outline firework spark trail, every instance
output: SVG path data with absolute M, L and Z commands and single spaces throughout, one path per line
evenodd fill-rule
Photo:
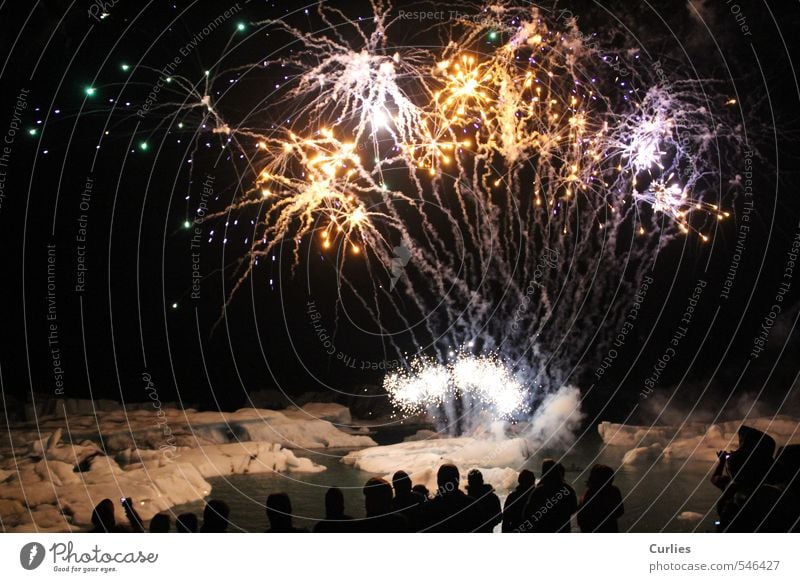
M 533 265 L 543 246 L 560 250 L 561 264 L 538 280 L 542 308 L 528 312 L 526 332 L 534 326 L 537 344 L 525 355 L 526 338 L 505 332 L 508 313 L 496 318 L 493 330 L 486 334 L 486 310 L 476 309 L 465 319 L 477 323 L 456 346 L 482 335 L 505 340 L 502 351 L 515 362 L 538 360 L 539 370 L 559 371 L 550 362 L 568 336 L 595 339 L 603 321 L 617 323 L 625 301 L 609 306 L 609 299 L 616 295 L 626 297 L 650 265 L 649 257 L 679 231 L 689 232 L 688 208 L 722 219 L 728 215 L 715 204 L 706 204 L 694 190 L 711 172 L 719 140 L 741 143 L 738 134 L 722 125 L 710 131 L 708 111 L 699 104 L 706 97 L 702 83 L 685 81 L 648 89 L 641 104 L 615 115 L 612 99 L 596 94 L 589 75 L 579 75 L 579 70 L 593 70 L 587 60 L 597 56 L 595 49 L 586 50 L 576 28 L 552 33 L 535 13 L 529 22 L 518 20 L 518 31 L 488 64 L 479 65 L 470 57 L 461 59 L 463 74 L 455 74 L 451 93 L 442 99 L 446 110 L 458 121 L 469 116 L 469 106 L 475 108 L 472 117 L 480 120 L 483 132 L 475 132 L 477 157 L 485 166 L 473 173 L 473 191 L 489 192 L 501 182 L 515 196 L 505 196 L 505 212 L 496 214 L 510 219 L 502 233 L 509 245 L 489 261 L 508 293 L 512 305 L 532 299 L 525 292 L 525 281 L 532 281 L 527 265 Z M 535 203 L 521 220 L 516 202 L 522 200 L 514 166 L 519 158 L 530 164 L 535 165 Z M 499 153 L 510 178 L 489 182 L 487 168 Z M 518 47 L 535 47 L 527 61 L 538 63 L 536 68 L 518 71 Z M 485 249 L 499 234 L 489 228 L 475 246 Z M 646 202 L 653 211 L 646 228 L 637 207 Z M 619 237 L 624 226 L 631 224 L 632 214 L 637 240 Z M 571 347 L 572 353 L 558 355 L 559 360 L 576 362 L 582 348 Z M 549 380 L 550 389 L 557 387 L 571 370 L 567 368 Z M 652 176 L 647 189 L 637 189 L 641 171 Z M 675 220 L 659 229 L 656 219 L 661 212 Z M 470 22 L 473 38 L 480 38 L 487 32 Z M 539 346 L 547 346 L 549 355 L 536 358 Z M 519 120 L 524 130 L 520 132 L 509 120 Z M 679 169 L 682 182 L 672 181 Z M 541 337 L 548 325 L 551 337 Z M 526 99 L 525 90 L 537 93 Z M 552 74 L 561 68 L 568 74 Z M 624 161 L 614 158 L 619 150 Z
M 650 269 L 653 255 L 677 236 L 702 230 L 706 222 L 727 216 L 719 200 L 705 202 L 710 180 L 726 170 L 721 150 L 742 144 L 738 132 L 708 108 L 723 103 L 707 82 L 651 80 L 650 73 L 632 68 L 626 83 L 617 83 L 605 52 L 578 30 L 574 21 L 558 24 L 534 9 L 498 4 L 485 9 L 494 19 L 442 24 L 447 40 L 439 51 L 392 45 L 391 5 L 374 1 L 372 20 L 355 21 L 321 2 L 316 11 L 328 28 L 322 33 L 305 32 L 280 20 L 257 23 L 289 35 L 304 49 L 275 62 L 293 74 L 279 100 L 267 105 L 266 117 L 288 119 L 288 124 L 265 132 L 224 119 L 220 105 L 193 88 L 194 107 L 203 106 L 216 132 L 247 153 L 255 176 L 241 199 L 211 219 L 250 206 L 263 209 L 259 229 L 233 291 L 248 277 L 257 261 L 288 241 L 293 247 L 295 265 L 301 261 L 302 240 L 338 255 L 339 283 L 380 326 L 381 314 L 390 312 L 408 326 L 409 342 L 434 358 L 413 360 L 406 374 L 387 375 L 386 386 L 403 408 L 415 397 L 454 412 L 453 397 L 467 407 L 466 395 L 499 411 L 508 407 L 489 400 L 486 385 L 449 381 L 460 389 L 438 389 L 436 378 L 453 369 L 494 365 L 492 373 L 522 384 L 535 400 L 563 385 L 586 361 L 587 348 L 606 349 L 641 278 Z M 363 262 L 374 284 L 367 290 L 344 277 L 345 260 Z M 397 285 L 388 285 L 394 246 L 408 248 L 409 260 Z M 490 33 L 507 39 L 487 50 L 485 40 Z M 393 343 L 399 356 L 409 345 Z
M 560 248 L 563 266 L 571 268 L 576 258 L 599 257 L 595 237 L 581 230 L 595 227 L 597 210 L 593 204 L 586 211 L 575 202 L 582 190 L 592 192 L 596 187 L 597 163 L 602 135 L 584 137 L 588 132 L 586 114 L 579 106 L 579 100 L 588 101 L 592 94 L 577 95 L 574 69 L 578 61 L 575 55 L 565 55 L 556 39 L 561 37 L 530 21 L 493 57 L 483 64 L 476 64 L 474 57 L 460 57 L 455 66 L 458 72 L 449 74 L 454 84 L 440 101 L 453 124 L 467 118 L 480 120 L 474 136 L 476 154 L 471 189 L 476 192 L 486 192 L 485 203 L 492 228 L 484 229 L 472 246 L 480 249 L 489 248 L 495 240 L 500 243 L 499 251 L 482 261 L 480 274 L 495 273 L 494 279 L 503 282 L 508 304 L 529 300 L 524 288 L 531 279 L 528 265 L 533 265 L 542 246 Z M 558 293 L 577 306 L 593 281 L 582 273 L 568 280 L 573 289 L 563 288 L 551 272 L 538 282 L 543 308 L 525 314 L 526 321 L 537 325 L 533 338 L 539 336 L 548 322 L 560 334 L 574 324 L 580 311 L 566 313 L 552 310 L 548 292 Z M 484 350 L 495 348 L 494 338 L 504 338 L 503 351 L 514 359 L 525 358 L 529 338 L 515 337 L 503 329 L 509 319 L 492 312 L 483 302 L 478 302 L 464 319 L 478 324 L 467 328 L 457 345 L 483 335 Z M 528 165 L 533 156 L 535 160 L 536 186 L 534 208 L 522 201 L 515 164 L 522 159 Z M 530 56 L 526 62 L 554 60 L 553 68 L 567 62 L 571 73 L 557 78 L 545 64 L 533 69 L 518 66 L 513 49 L 520 46 L 533 47 L 536 57 Z M 489 178 L 498 154 L 507 175 Z M 569 218 L 573 209 L 576 215 L 576 243 L 572 249 Z M 498 206 L 492 193 L 499 187 L 505 188 L 504 207 Z M 472 289 L 481 288 L 481 281 L 472 279 Z M 474 30 L 471 36 L 480 37 L 486 31 Z M 557 376 L 551 384 L 557 385 L 565 378 Z M 546 362 L 539 361 L 537 366 L 544 371 Z M 451 65 L 445 60 L 439 67 L 445 69 Z M 534 346 L 530 355 L 537 355 L 538 349 Z

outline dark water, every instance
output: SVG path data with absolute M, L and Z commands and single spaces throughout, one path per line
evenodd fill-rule
M 231 508 L 229 531 L 264 531 L 267 527 L 264 504 L 269 493 L 286 492 L 291 498 L 295 526 L 310 529 L 317 520 L 324 518 L 324 495 L 328 487 L 337 486 L 344 493 L 346 512 L 353 517 L 363 517 L 363 496 L 361 490 L 366 481 L 373 475 L 362 472 L 340 462 L 340 458 L 350 450 L 328 450 L 318 452 L 298 451 L 299 455 L 311 458 L 314 462 L 329 467 L 326 471 L 318 473 L 278 473 L 247 475 L 234 475 L 229 477 L 208 479 L 212 486 L 211 497 L 225 500 Z M 204 501 L 177 506 L 172 510 L 176 515 L 186 510 L 202 515 Z
M 709 479 L 714 467 L 713 463 L 694 461 L 688 462 L 662 460 L 636 467 L 620 466 L 625 450 L 617 447 L 603 447 L 598 443 L 595 447 L 575 452 L 575 463 L 586 468 L 586 472 L 568 471 L 567 476 L 580 496 L 585 489 L 585 483 L 591 463 L 600 462 L 619 469 L 616 474 L 614 484 L 622 491 L 625 507 L 625 514 L 619 521 L 620 531 L 649 532 L 710 532 L 715 530 L 716 511 L 715 506 L 720 491 L 709 483 Z M 677 517 L 685 511 L 703 514 L 700 520 L 682 520 Z
M 619 521 L 620 531 L 651 532 L 668 532 L 713 531 L 715 516 L 714 505 L 718 492 L 708 481 L 713 465 L 703 462 L 663 461 L 638 467 L 623 467 L 616 473 L 615 484 L 622 492 L 626 513 Z M 314 474 L 295 473 L 281 474 L 243 475 L 210 479 L 213 488 L 211 497 L 224 499 L 231 507 L 231 531 L 262 531 L 267 528 L 264 504 L 267 494 L 282 491 L 288 493 L 292 501 L 296 526 L 309 529 L 324 516 L 324 493 L 329 486 L 337 486 L 343 490 L 347 513 L 355 517 L 363 516 L 363 496 L 360 489 L 371 475 L 342 464 L 340 460 L 347 450 L 327 450 L 313 453 L 299 453 L 327 467 L 326 471 Z M 614 447 L 604 447 L 597 437 L 584 438 L 566 454 L 554 455 L 567 469 L 567 479 L 581 496 L 585 488 L 585 481 L 591 464 L 599 462 L 618 468 L 625 450 Z M 175 514 L 187 511 L 202 514 L 203 501 L 172 508 Z M 538 478 L 543 454 L 538 454 L 527 461 L 525 468 L 533 470 Z M 677 516 L 686 510 L 704 515 L 701 520 L 679 520 Z M 383 435 L 376 440 L 384 444 L 392 440 Z

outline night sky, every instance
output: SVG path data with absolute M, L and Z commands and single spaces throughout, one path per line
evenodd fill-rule
M 229 70 L 293 50 L 287 38 L 254 22 L 285 17 L 298 27 L 320 28 L 318 19 L 295 2 L 105 2 L 50 0 L 0 3 L 0 134 L 7 139 L 0 150 L 0 247 L 3 257 L 0 368 L 8 409 L 32 398 L 69 397 L 143 401 L 147 396 L 143 373 L 151 374 L 162 401 L 234 409 L 246 404 L 246 391 L 281 388 L 291 395 L 334 389 L 350 394 L 381 383 L 381 370 L 363 370 L 326 354 L 308 318 L 308 301 L 314 301 L 338 347 L 362 362 L 396 357 L 372 332 L 378 330 L 356 310 L 336 323 L 335 267 L 316 252 L 293 272 L 288 248 L 273 261 L 263 260 L 231 300 L 221 321 L 222 308 L 235 281 L 256 214 L 241 212 L 226 233 L 224 219 L 186 228 L 202 201 L 212 213 L 226 208 L 242 187 L 247 169 L 219 135 L 202 128 L 202 111 L 174 108 L 186 96 L 166 85 L 155 103 L 143 110 L 160 70 L 177 58 L 175 74 L 204 84 L 206 70 L 214 71 L 211 95 L 227 91 L 222 108 L 233 117 L 260 105 L 268 88 L 286 81 L 279 65 L 242 75 Z M 800 22 L 797 3 L 708 1 L 647 3 L 620 2 L 544 2 L 547 9 L 573 11 L 584 31 L 626 26 L 633 36 L 617 42 L 633 42 L 688 77 L 720 79 L 722 94 L 735 95 L 755 153 L 752 162 L 754 206 L 747 208 L 743 197 L 728 201 L 732 218 L 720 226 L 712 246 L 690 237 L 671 246 L 658 261 L 633 343 L 628 341 L 612 367 L 598 380 L 593 373 L 573 380 L 585 390 L 584 410 L 608 420 L 626 418 L 658 359 L 668 347 L 699 279 L 706 282 L 686 338 L 655 386 L 667 398 L 676 384 L 675 406 L 720 408 L 727 397 L 764 399 L 776 410 L 800 371 L 800 345 L 797 332 L 800 262 L 792 279 L 784 276 L 793 240 L 800 235 L 798 148 L 800 85 L 792 64 L 800 61 L 795 35 Z M 782 310 L 760 355 L 753 355 L 754 342 L 779 293 Z M 409 25 L 407 43 L 436 43 L 436 36 Z M 369 14 L 368 4 L 332 1 L 353 17 Z M 198 39 L 198 32 L 227 11 L 231 13 L 209 34 Z M 736 248 L 744 214 L 750 227 L 742 250 Z M 601 365 L 600 355 L 588 353 L 590 371 Z M 442 9 L 441 3 L 414 3 L 413 8 Z M 261 119 L 265 129 L 281 119 Z M 386 328 L 399 325 L 387 315 Z M 365 273 L 352 271 L 356 283 Z

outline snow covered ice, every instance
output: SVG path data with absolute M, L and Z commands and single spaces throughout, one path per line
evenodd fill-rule
M 349 434 L 330 422 L 345 424 L 350 421 L 349 409 L 337 404 L 310 403 L 303 407 L 281 411 L 245 409 L 231 413 L 201 412 L 173 408 L 124 410 L 118 405 L 101 403 L 102 412 L 94 415 L 90 401 L 70 401 L 54 408 L 55 414 L 39 417 L 37 424 L 11 427 L 6 436 L 10 441 L 0 448 L 0 514 L 5 532 L 85 530 L 91 522 L 92 509 L 103 498 L 133 497 L 137 511 L 144 520 L 173 506 L 203 499 L 212 492 L 207 478 L 236 474 L 282 472 L 324 472 L 325 467 L 295 453 L 292 449 L 353 448 L 375 445 L 370 436 Z M 123 510 L 118 506 L 118 520 L 124 522 Z
M 796 418 L 781 415 L 772 417 L 763 417 L 714 423 L 688 422 L 678 426 L 638 426 L 601 422 L 598 426 L 598 431 L 605 444 L 628 448 L 623 459 L 624 464 L 634 465 L 657 462 L 659 459 L 690 460 L 713 462 L 717 460 L 717 451 L 737 449 L 738 443 L 738 430 L 743 424 L 764 432 L 774 438 L 778 447 L 790 444 L 800 444 L 800 424 Z

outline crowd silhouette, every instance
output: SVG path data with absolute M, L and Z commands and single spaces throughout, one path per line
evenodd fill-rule
M 315 524 L 312 531 L 320 533 L 341 532 L 395 533 L 404 532 L 491 532 L 501 523 L 503 532 L 569 532 L 571 517 L 578 511 L 579 521 L 584 501 L 578 506 L 574 490 L 564 482 L 564 467 L 549 458 L 542 465 L 542 478 L 537 485 L 533 471 L 525 470 L 519 474 L 519 486 L 507 497 L 504 508 L 491 485 L 485 483 L 482 473 L 475 468 L 468 473 L 465 490 L 461 489 L 459 468 L 451 464 L 442 464 L 437 473 L 437 490 L 432 494 L 421 484 L 414 485 L 407 472 L 397 471 L 392 478 L 392 483 L 377 477 L 370 478 L 362 489 L 365 517 L 356 519 L 346 513 L 344 495 L 338 487 L 329 487 L 324 496 L 325 518 Z M 622 497 L 600 470 L 595 480 L 590 479 L 585 502 L 591 506 L 592 515 L 582 522 L 593 527 L 596 523 L 607 527 L 596 531 L 615 531 L 608 526 L 622 513 Z M 230 508 L 223 500 L 213 499 L 206 504 L 201 524 L 194 513 L 182 513 L 174 520 L 175 531 L 183 533 L 222 533 L 228 531 Z M 114 502 L 105 498 L 94 508 L 91 532 L 144 532 L 145 528 L 130 499 L 123 500 L 128 526 L 116 524 Z M 308 531 L 294 526 L 291 499 L 285 492 L 268 494 L 265 505 L 268 533 L 291 533 Z M 148 531 L 152 533 L 166 533 L 172 529 L 172 517 L 165 512 L 151 518 Z M 610 468 L 598 465 L 592 474 L 600 467 L 614 475 Z M 603 493 L 610 486 L 617 494 Z M 583 531 L 591 531 L 582 525 Z
M 413 484 L 409 475 L 401 470 L 393 474 L 391 483 L 381 478 L 369 478 L 362 490 L 366 518 L 354 518 L 346 513 L 344 494 L 338 487 L 329 487 L 324 496 L 325 518 L 315 524 L 312 531 L 321 533 L 342 532 L 394 533 L 399 532 L 493 532 L 499 523 L 503 533 L 570 533 L 574 517 L 580 532 L 619 532 L 618 519 L 625 513 L 622 493 L 614 484 L 614 469 L 598 463 L 590 469 L 584 494 L 579 498 L 572 486 L 566 482 L 564 466 L 552 459 L 544 459 L 538 483 L 533 471 L 525 469 L 519 473 L 517 486 L 507 497 L 503 506 L 491 485 L 485 483 L 482 473 L 476 469 L 469 471 L 465 491 L 461 488 L 459 468 L 446 462 L 437 471 L 437 489 L 432 495 L 423 484 Z M 784 446 L 775 455 L 776 441 L 763 432 L 743 425 L 739 431 L 739 448 L 733 452 L 721 451 L 710 481 L 722 491 L 716 506 L 719 517 L 716 529 L 723 532 L 800 532 L 800 445 Z M 181 513 L 175 521 L 175 531 L 185 533 L 220 533 L 228 530 L 230 509 L 224 501 L 212 498 L 205 506 L 201 527 L 194 513 Z M 94 508 L 91 532 L 144 532 L 145 528 L 130 499 L 121 500 L 128 522 L 125 526 L 116 523 L 114 502 L 106 498 Z M 294 525 L 291 499 L 286 493 L 279 492 L 268 495 L 265 505 L 268 533 L 290 533 L 307 531 Z M 150 533 L 168 533 L 172 527 L 171 516 L 163 512 L 150 519 Z

